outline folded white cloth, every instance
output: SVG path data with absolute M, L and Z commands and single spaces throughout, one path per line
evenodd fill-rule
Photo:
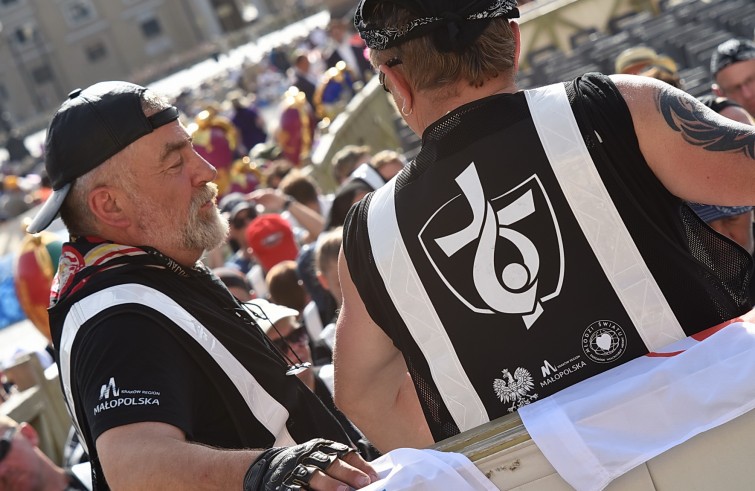
M 620 475 L 702 432 L 730 421 L 755 407 L 755 325 L 748 322 L 731 322 L 670 344 L 660 352 L 651 353 L 581 382 L 519 410 L 519 415 L 534 441 L 562 478 L 579 491 L 601 490 Z
M 401 448 L 392 451 L 371 462 L 381 479 L 360 490 L 363 491 L 496 491 L 497 489 L 487 477 L 464 455 L 457 453 L 443 452 L 427 449 L 422 450 L 405 448 Z

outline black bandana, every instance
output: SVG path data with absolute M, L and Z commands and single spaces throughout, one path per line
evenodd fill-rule
M 498 17 L 515 18 L 519 17 L 516 0 L 475 0 L 464 2 L 449 0 L 384 0 L 398 5 L 421 17 L 401 26 L 377 28 L 371 20 L 364 17 L 366 4 L 374 4 L 375 0 L 361 0 L 356 12 L 354 23 L 357 30 L 370 49 L 383 50 L 433 31 L 435 44 L 441 52 L 460 51 L 471 44 L 483 31 L 491 19 Z

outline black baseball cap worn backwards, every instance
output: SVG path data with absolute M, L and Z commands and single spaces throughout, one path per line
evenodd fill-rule
M 176 120 L 178 116 L 177 108 L 170 106 L 147 118 L 141 107 L 142 94 L 149 89 L 127 82 L 109 81 L 95 84 L 87 88 L 72 91 L 53 117 L 48 128 L 45 144 L 45 167 L 54 190 L 27 229 L 27 233 L 37 233 L 48 227 L 57 215 L 74 181 L 79 177 L 97 167 L 135 141 L 162 126 Z
M 383 50 L 400 44 L 408 40 L 432 33 L 436 46 L 441 52 L 460 51 L 472 44 L 483 31 L 491 19 L 498 17 L 513 18 L 519 17 L 516 0 L 360 0 L 355 15 L 354 23 L 357 30 L 370 49 Z M 382 27 L 381 21 L 371 18 L 375 6 L 381 3 L 392 3 L 411 12 L 419 17 L 404 25 Z

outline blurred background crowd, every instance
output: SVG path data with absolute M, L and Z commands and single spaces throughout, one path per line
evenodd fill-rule
M 280 318 L 289 323 L 272 330 L 276 317 L 266 329 L 293 357 L 327 367 L 331 362 L 334 324 L 340 301 L 337 262 L 342 226 L 351 205 L 396 175 L 419 150 L 420 139 L 405 126 L 379 85 L 366 57 L 364 45 L 351 26 L 353 2 L 289 2 L 274 4 L 230 1 L 237 16 L 216 14 L 216 37 L 199 24 L 192 56 L 175 54 L 181 40 L 166 41 L 175 25 L 156 10 L 140 14 L 137 24 L 155 54 L 153 61 L 116 77 L 147 85 L 174 101 L 199 153 L 218 169 L 218 205 L 231 226 L 227 243 L 203 259 L 242 301 L 270 302 L 283 308 Z M 710 59 L 725 41 L 752 41 L 755 24 L 755 4 L 750 0 L 613 0 L 520 0 L 522 29 L 532 41 L 522 54 L 518 88 L 525 89 L 572 78 L 588 71 L 643 74 L 665 80 L 697 97 L 710 95 L 718 68 Z M 104 78 L 94 70 L 86 80 L 65 75 L 61 60 L 34 65 L 35 53 L 43 61 L 53 55 L 54 32 L 45 31 L 42 17 L 25 24 L 27 9 L 39 13 L 34 0 L 0 0 L 0 63 L 9 52 L 22 82 L 36 85 L 22 111 L 11 94 L 13 83 L 0 71 L 0 328 L 28 319 L 46 336 L 46 302 L 65 230 L 23 238 L 23 219 L 50 194 L 43 161 L 44 124 L 65 95 L 57 86 L 74 79 L 82 87 Z M 82 19 L 70 23 L 68 37 L 86 38 L 111 11 L 103 0 L 68 1 Z M 711 220 L 743 215 L 752 242 L 752 209 L 701 208 L 700 217 Z M 10 366 L 20 350 L 5 344 L 0 362 Z M 145 1 L 124 2 L 123 16 L 133 15 Z M 209 1 L 202 11 L 200 0 L 177 3 L 208 15 Z M 12 380 L 4 377 L 0 400 L 14 391 Z M 102 42 L 107 55 L 114 52 L 116 33 Z M 742 91 L 755 94 L 755 70 Z M 327 385 L 333 382 L 328 370 L 316 372 Z M 42 349 L 39 355 L 44 368 L 53 362 Z M 48 78 L 38 71 L 48 65 Z

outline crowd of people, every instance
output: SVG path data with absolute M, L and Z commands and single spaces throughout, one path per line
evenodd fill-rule
M 49 311 L 52 340 L 65 398 L 96 489 L 120 488 L 327 489 L 343 484 L 359 489 L 379 479 L 370 461 L 398 447 L 422 448 L 516 410 L 662 346 L 743 314 L 752 308 L 754 173 L 755 43 L 737 38 L 719 46 L 712 57 L 713 95 L 700 102 L 684 93 L 673 60 L 641 46 L 618 56 L 615 75 L 592 74 L 542 89 L 520 92 L 515 83 L 520 42 L 515 0 L 360 2 L 353 24 L 336 18 L 326 30 L 272 56 L 264 74 L 240 76 L 232 88 L 209 84 L 171 100 L 128 82 L 102 82 L 71 93 L 50 123 L 45 151 L 46 194 L 28 232 L 41 232 L 59 215 L 71 236 L 63 248 Z M 347 145 L 330 162 L 338 189 L 326 194 L 306 170 L 319 132 L 372 76 L 377 76 L 408 126 L 424 139 L 420 152 L 410 165 L 399 150 Z M 0 419 L 0 484 L 21 447 L 43 464 L 39 476 L 65 489 L 80 489 L 76 476 L 39 455 L 30 425 Z M 282 104 L 272 127 L 262 114 L 275 84 Z M 557 380 L 548 380 L 546 367 L 568 363 L 580 368 Z M 643 297 L 634 298 L 631 288 L 643 284 Z

